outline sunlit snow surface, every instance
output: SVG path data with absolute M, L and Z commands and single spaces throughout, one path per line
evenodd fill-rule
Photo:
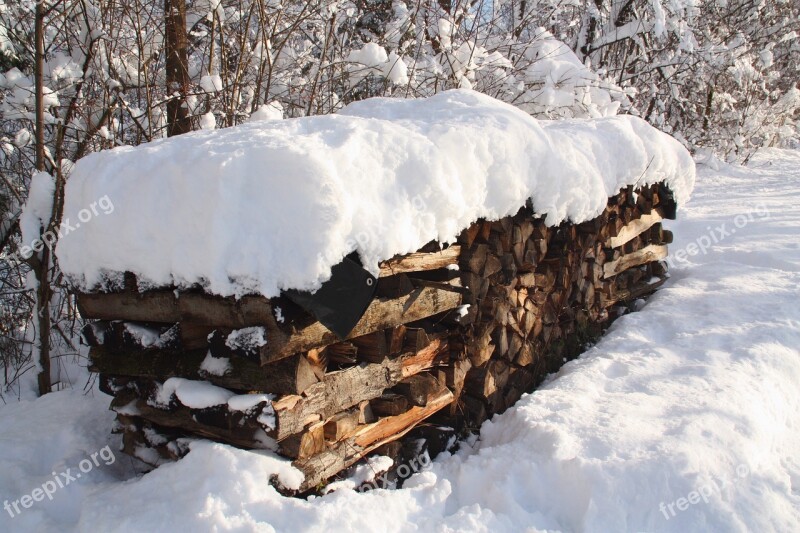
M 639 312 L 622 317 L 596 346 L 563 368 L 547 385 L 483 426 L 479 442 L 456 456 L 438 458 L 430 469 L 410 479 L 404 490 L 382 490 L 360 493 L 346 489 L 309 501 L 281 497 L 265 483 L 272 472 L 292 481 L 293 472 L 276 458 L 204 442 L 197 443 L 186 458 L 137 478 L 131 460 L 118 452 L 113 466 L 102 463 L 85 476 L 13 518 L 0 512 L 1 531 L 492 531 L 797 531 L 800 520 L 800 187 L 800 152 L 771 150 L 754 157 L 748 167 L 701 168 L 693 198 L 670 226 L 676 238 L 670 248 L 673 255 L 708 236 L 712 248 L 673 265 L 671 280 Z M 113 414 L 106 410 L 110 399 L 95 391 L 93 399 L 76 390 L 20 403 L 12 401 L 0 409 L 0 499 L 15 500 L 66 469 L 109 443 L 116 449 L 118 438 L 110 436 Z M 744 214 L 748 221 L 737 229 L 736 216 Z

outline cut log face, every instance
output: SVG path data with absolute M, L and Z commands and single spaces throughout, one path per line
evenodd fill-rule
M 313 456 L 321 452 L 325 449 L 325 424 L 321 422 L 311 425 L 308 429 L 301 433 L 293 435 L 280 442 L 279 450 L 281 454 L 294 459 L 305 459 Z
M 408 398 L 405 395 L 388 393 L 372 400 L 370 404 L 373 413 L 379 418 L 398 415 L 403 413 L 408 410 L 409 404 Z
M 324 437 L 326 441 L 335 442 L 342 440 L 354 432 L 360 422 L 362 412 L 358 407 L 338 414 L 333 417 L 324 424 Z M 374 414 L 369 417 L 374 422 Z M 364 417 L 365 421 L 368 418 Z M 320 453 L 322 450 L 318 450 Z
M 675 207 L 670 191 L 659 184 L 636 190 L 628 186 L 610 199 L 604 212 L 591 221 L 548 227 L 528 204 L 515 215 L 495 221 L 480 220 L 462 231 L 455 245 L 439 250 L 435 242 L 381 264 L 375 295 L 351 333 L 342 340 L 285 297 L 270 300 L 257 296 L 220 298 L 193 291 L 160 290 L 137 293 L 135 278 L 128 275 L 125 292 L 77 295 L 83 317 L 99 319 L 84 330 L 84 342 L 90 345 L 91 368 L 101 373 L 101 390 L 114 395 L 112 407 L 117 413 L 126 453 L 150 459 L 156 465 L 187 452 L 186 438 L 209 438 L 245 448 L 270 448 L 287 457 L 307 476 L 299 492 L 312 490 L 377 449 L 399 457 L 425 429 L 448 427 L 453 435 L 478 430 L 485 420 L 509 407 L 582 349 L 637 299 L 650 295 L 668 279 L 664 258 L 673 235 L 661 227 L 661 220 L 674 217 Z M 251 410 L 237 411 L 225 405 L 196 410 L 181 404 L 176 393 L 166 405 L 163 398 L 154 403 L 154 391 L 171 376 L 207 382 L 235 393 L 266 393 Z M 264 342 L 242 346 L 229 341 L 235 329 L 263 327 Z
M 433 396 L 437 392 L 444 386 L 431 373 L 423 373 L 410 376 L 402 380 L 390 390 L 405 397 L 410 405 L 424 407 Z

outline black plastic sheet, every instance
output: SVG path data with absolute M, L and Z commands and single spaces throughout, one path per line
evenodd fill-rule
M 361 318 L 372 300 L 377 286 L 377 279 L 368 272 L 356 261 L 347 256 L 343 261 L 332 268 L 331 278 L 327 281 L 314 293 L 303 291 L 290 290 L 285 292 L 285 296 L 310 313 L 318 320 L 341 339 L 345 339 Z

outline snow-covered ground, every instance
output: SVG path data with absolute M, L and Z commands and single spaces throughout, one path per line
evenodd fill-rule
M 80 389 L 52 394 L 34 401 L 11 402 L 0 409 L 0 500 L 7 500 L 11 510 L 0 510 L 0 531 L 312 531 L 335 530 L 386 531 L 798 531 L 800 523 L 800 152 L 771 150 L 755 156 L 746 167 L 700 168 L 694 196 L 671 225 L 677 239 L 672 246 L 672 280 L 637 312 L 620 318 L 598 345 L 564 367 L 547 385 L 483 426 L 479 441 L 454 456 L 443 457 L 408 481 L 404 490 L 376 490 L 360 493 L 345 488 L 309 501 L 280 497 L 266 482 L 271 472 L 292 475 L 276 458 L 205 442 L 196 443 L 187 458 L 138 477 L 132 461 L 115 450 L 118 442 L 109 434 L 114 416 L 106 409 L 110 399 L 97 392 L 87 397 Z

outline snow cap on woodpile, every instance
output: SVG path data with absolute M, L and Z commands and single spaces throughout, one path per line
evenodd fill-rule
M 277 121 L 260 121 L 222 130 L 200 131 L 134 147 L 122 147 L 89 155 L 76 164 L 66 187 L 65 221 L 77 227 L 58 242 L 57 253 L 61 269 L 78 289 L 93 290 L 119 279 L 122 272 L 131 271 L 147 286 L 202 285 L 207 292 L 224 296 L 258 293 L 271 298 L 284 289 L 313 290 L 330 277 L 331 267 L 356 250 L 367 269 L 376 272 L 378 263 L 395 255 L 414 251 L 433 239 L 447 244 L 479 217 L 495 220 L 515 213 L 529 200 L 550 226 L 566 220 L 577 223 L 596 217 L 621 187 L 665 182 L 680 205 L 688 199 L 696 174 L 691 156 L 677 141 L 635 117 L 619 116 L 590 120 L 546 122 L 536 120 L 511 105 L 469 90 L 451 90 L 425 99 L 411 100 L 376 98 L 348 105 L 339 114 Z M 92 205 L 105 196 L 114 205 L 84 222 Z

